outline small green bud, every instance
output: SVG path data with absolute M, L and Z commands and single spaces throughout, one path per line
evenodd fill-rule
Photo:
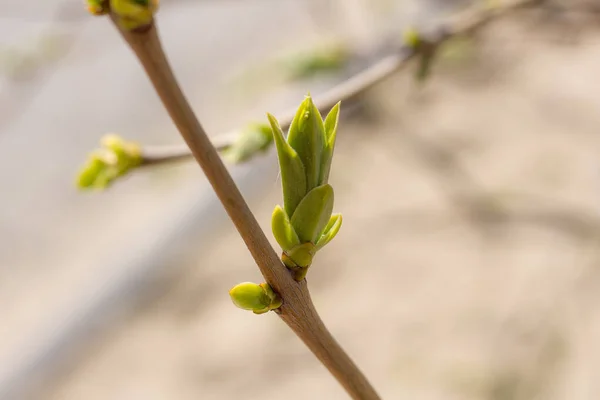
M 295 211 L 291 219 L 291 223 L 298 236 L 303 243 L 307 242 L 316 243 L 322 231 L 329 221 L 332 213 L 334 201 L 334 193 L 333 189 L 329 184 L 325 184 L 310 191 L 302 200 Z
M 101 140 L 102 148 L 91 153 L 87 162 L 81 170 L 77 179 L 77 184 L 80 189 L 87 189 L 92 188 L 99 189 L 103 189 L 110 185 L 117 178 L 124 175 L 142 163 L 142 156 L 140 147 L 136 143 L 130 142 L 126 142 L 116 135 L 111 134 L 104 136 Z
M 281 174 L 284 202 L 284 207 L 287 214 L 291 216 L 299 203 L 307 192 L 305 170 L 298 154 L 286 141 L 278 122 L 271 114 L 267 114 L 271 127 L 277 151 Z
M 100 151 L 97 151 L 90 154 L 87 162 L 81 170 L 78 176 L 77 181 L 78 187 L 82 189 L 95 187 L 100 189 L 106 182 L 106 177 L 99 179 L 100 176 L 105 174 L 105 172 L 108 168 L 109 164 L 106 160 L 104 156 Z
M 305 99 L 299 108 L 291 124 L 288 135 L 287 141 L 292 148 L 297 152 L 304 167 L 306 176 L 306 191 L 308 192 L 321 184 L 320 179 L 322 156 L 325 140 L 325 130 L 322 118 L 310 95 L 307 95 Z
M 301 244 L 301 243 L 294 229 L 286 212 L 279 206 L 276 206 L 272 215 L 272 231 L 275 238 L 278 243 L 284 251 L 288 251 Z
M 265 283 L 259 284 L 249 282 L 245 282 L 237 285 L 229 291 L 230 296 L 234 304 L 239 308 L 252 311 L 256 314 L 261 314 L 280 307 L 282 303 L 280 296 L 275 293 L 269 285 Z
M 331 216 L 331 217 L 328 223 L 324 229 L 319 239 L 316 244 L 316 250 L 320 250 L 322 248 L 327 244 L 336 236 L 340 229 L 342 224 L 342 214 L 335 214 Z
M 321 184 L 325 184 L 328 182 L 331 166 L 335 144 L 337 133 L 338 122 L 339 120 L 340 102 L 338 102 L 330 111 L 324 122 L 325 136 L 325 140 L 322 158 L 320 174 L 320 178 L 319 180 Z
M 411 27 L 412 28 L 407 29 L 403 34 L 403 42 L 409 47 L 414 49 L 420 46 L 422 42 L 421 37 L 417 30 Z
M 263 124 L 250 124 L 238 135 L 232 145 L 222 152 L 223 155 L 226 159 L 235 164 L 247 161 L 258 154 L 264 152 L 269 149 L 273 142 L 273 134 L 269 125 Z
M 116 134 L 107 134 L 101 140 L 101 144 L 107 149 L 113 153 L 116 158 L 116 167 L 120 176 L 127 172 L 131 169 L 138 166 L 142 161 L 141 149 L 138 144 L 131 142 L 126 142 Z
M 148 25 L 152 23 L 154 15 L 158 9 L 159 4 L 159 0 L 110 0 L 110 9 L 118 18 L 119 25 L 124 29 L 129 30 L 134 30 Z
M 109 10 L 109 0 L 86 0 L 87 8 L 90 13 L 97 16 L 106 14 Z

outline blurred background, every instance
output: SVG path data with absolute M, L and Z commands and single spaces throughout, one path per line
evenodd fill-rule
M 426 82 L 416 82 L 412 63 L 352 101 L 344 102 L 331 182 L 336 191 L 335 211 L 344 214 L 344 225 L 335 241 L 319 254 L 308 277 L 313 299 L 325 323 L 385 399 L 583 400 L 600 398 L 600 208 L 600 29 L 600 9 L 596 2 L 570 0 L 513 12 L 468 37 L 458 37 L 443 48 Z M 194 162 L 141 169 L 102 192 L 77 192 L 74 179 L 87 154 L 108 131 L 150 146 L 182 143 L 133 55 L 105 18 L 90 18 L 79 0 L 47 0 L 34 5 L 16 0 L 0 0 L 0 345 L 0 399 L 265 399 L 346 399 L 346 393 L 293 334 L 273 313 L 259 316 L 234 308 L 226 291 L 240 281 L 262 281 L 258 269 Z M 430 28 L 483 2 L 428 0 L 256 0 L 204 1 L 162 0 L 158 26 L 175 71 L 206 130 L 215 135 L 296 106 L 308 90 L 315 97 L 392 52 L 409 26 Z M 272 207 L 282 202 L 275 155 L 271 152 L 230 169 L 269 238 Z M 347 50 L 326 72 L 298 67 L 311 49 L 333 41 Z

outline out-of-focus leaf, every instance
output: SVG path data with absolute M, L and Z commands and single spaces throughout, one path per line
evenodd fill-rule
M 233 163 L 241 163 L 246 161 L 259 154 L 264 152 L 269 149 L 273 142 L 273 134 L 270 126 L 266 124 L 250 124 L 239 134 L 231 146 L 222 151 L 223 156 L 229 161 Z
M 350 53 L 345 45 L 338 43 L 319 45 L 312 49 L 295 54 L 284 60 L 283 63 L 288 78 L 293 80 L 304 79 L 312 77 L 322 73 L 329 73 L 338 71 L 345 67 L 350 57 Z

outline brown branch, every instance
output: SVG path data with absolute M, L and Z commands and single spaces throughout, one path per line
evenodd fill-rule
M 142 31 L 129 32 L 121 29 L 115 25 L 138 58 L 172 119 L 213 188 L 251 253 L 265 279 L 283 298 L 284 304 L 277 312 L 282 319 L 310 349 L 337 379 L 353 399 L 375 400 L 380 398 L 364 376 L 327 330 L 316 311 L 313 304 L 305 281 L 297 283 L 281 262 L 249 208 L 204 130 L 192 110 L 179 86 L 163 51 L 156 27 L 152 24 Z M 116 17 L 112 16 L 115 23 Z
M 326 112 L 339 101 L 353 99 L 408 65 L 409 61 L 419 54 L 415 49 L 407 45 L 402 45 L 396 52 L 381 59 L 371 66 L 332 88 L 316 98 L 315 103 L 322 112 Z M 477 9 L 465 12 L 441 25 L 436 31 L 435 37 L 425 38 L 429 46 L 437 47 L 453 37 L 466 34 L 472 34 L 498 17 L 507 15 L 511 11 L 540 3 L 540 0 L 514 0 L 498 9 L 484 10 Z M 187 146 L 144 147 L 142 156 L 143 158 L 142 165 L 153 165 L 183 160 L 191 158 L 192 154 Z M 236 138 L 236 131 L 213 137 L 213 144 L 219 151 L 227 148 Z M 289 127 L 296 111 L 295 107 L 278 116 L 282 129 L 285 130 Z

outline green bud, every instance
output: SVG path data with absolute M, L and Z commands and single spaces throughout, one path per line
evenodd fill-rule
M 87 7 L 88 11 L 89 12 L 94 15 L 103 15 L 109 12 L 108 4 L 110 2 L 107 0 L 86 0 Z
M 272 130 L 267 124 L 249 124 L 236 138 L 232 145 L 222 152 L 223 155 L 226 159 L 235 164 L 247 161 L 258 154 L 267 150 L 273 142 L 273 137 Z
M 261 314 L 273 309 L 280 307 L 282 303 L 281 299 L 272 289 L 267 283 L 257 284 L 249 282 L 245 282 L 237 285 L 229 291 L 230 296 L 234 304 L 239 308 L 252 311 L 256 314 Z
M 275 238 L 278 243 L 284 251 L 290 250 L 297 246 L 301 243 L 294 229 L 286 212 L 279 206 L 276 206 L 272 215 L 272 231 Z
M 324 122 L 325 140 L 322 158 L 320 174 L 320 178 L 319 180 L 321 184 L 325 184 L 328 182 L 331 166 L 337 133 L 337 128 L 339 119 L 340 103 L 339 101 L 330 111 Z
M 341 226 L 341 215 L 332 216 L 334 201 L 334 191 L 328 182 L 337 133 L 340 108 L 340 102 L 331 109 L 324 122 L 309 94 L 298 109 L 291 124 L 286 141 L 277 121 L 269 114 L 277 149 L 281 171 L 285 211 L 277 205 L 272 216 L 272 226 L 273 234 L 283 250 L 281 259 L 297 281 L 303 280 L 317 251 L 334 238 Z
M 331 217 L 328 223 L 324 229 L 319 239 L 316 244 L 316 250 L 320 250 L 322 248 L 327 244 L 336 236 L 340 229 L 342 224 L 342 214 L 335 214 L 331 216 Z
M 291 223 L 302 243 L 307 242 L 316 243 L 319 236 L 329 221 L 333 209 L 334 197 L 333 188 L 328 184 L 326 184 L 315 188 L 306 195 L 299 204 L 291 219 Z
M 130 142 L 125 142 L 120 136 L 113 134 L 107 134 L 101 140 L 101 144 L 107 149 L 113 153 L 116 158 L 116 166 L 118 173 L 118 177 L 126 173 L 131 169 L 142 163 L 142 156 L 140 147 L 136 143 Z
M 320 185 L 320 175 L 322 156 L 325 140 L 325 130 L 322 118 L 310 95 L 307 95 L 297 111 L 289 130 L 287 141 L 292 148 L 297 152 L 304 167 L 306 178 L 306 190 L 307 192 Z
M 267 114 L 271 126 L 275 144 L 276 145 L 281 174 L 284 202 L 284 207 L 287 214 L 291 216 L 302 199 L 307 192 L 305 170 L 298 154 L 286 141 L 278 122 L 271 114 Z
M 98 151 L 91 153 L 87 162 L 81 170 L 78 176 L 77 181 L 77 186 L 82 189 L 94 187 L 96 186 L 99 176 L 108 168 L 108 164 L 106 161 Z
M 421 45 L 421 38 L 417 30 L 413 28 L 408 28 L 403 34 L 403 40 L 406 45 L 414 49 Z
M 134 30 L 148 25 L 152 23 L 154 15 L 158 9 L 159 0 L 110 0 L 110 9 L 118 18 L 119 25 L 124 29 L 129 30 Z
M 90 189 L 88 188 L 102 189 L 108 186 L 117 178 L 124 175 L 142 163 L 142 155 L 140 147 L 136 143 L 130 142 L 126 142 L 116 135 L 111 134 L 103 137 L 101 141 L 103 148 L 93 151 L 89 157 L 87 162 L 81 170 L 77 179 L 77 186 L 81 189 Z

